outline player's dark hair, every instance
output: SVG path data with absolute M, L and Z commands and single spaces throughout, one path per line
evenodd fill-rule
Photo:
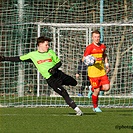
M 39 43 L 42 43 L 46 41 L 50 42 L 51 40 L 51 39 L 44 36 L 41 36 L 37 38 L 37 45 L 39 45 Z
M 101 33 L 97 30 L 93 31 L 92 34 L 93 36 L 93 33 L 98 34 L 99 34 Z

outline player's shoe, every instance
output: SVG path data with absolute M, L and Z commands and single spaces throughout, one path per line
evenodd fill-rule
M 104 91 L 100 91 L 99 95 L 102 96 L 104 95 Z
M 102 112 L 102 110 L 98 107 L 92 109 L 94 110 L 92 111 L 97 112 Z
M 79 111 L 75 114 L 78 116 L 82 116 L 83 114 L 83 112 L 81 111 Z
M 91 88 L 88 93 L 88 98 L 91 98 L 93 93 L 91 90 Z

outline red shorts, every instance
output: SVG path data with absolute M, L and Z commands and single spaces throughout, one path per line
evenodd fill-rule
M 103 85 L 111 83 L 110 82 L 107 76 L 108 75 L 105 75 L 100 77 L 94 78 L 89 77 L 92 87 L 92 91 L 94 91 L 94 88 L 99 88 Z

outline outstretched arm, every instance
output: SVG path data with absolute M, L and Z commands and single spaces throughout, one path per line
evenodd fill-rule
M 21 62 L 22 60 L 21 61 L 20 56 L 12 57 L 8 57 L 0 56 L 0 61 L 6 61 L 17 62 Z M 30 59 L 26 60 L 23 61 L 27 62 L 32 62 L 32 60 Z

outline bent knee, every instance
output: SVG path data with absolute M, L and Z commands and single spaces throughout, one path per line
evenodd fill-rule
M 76 86 L 77 85 L 77 81 L 75 80 L 74 79 L 72 83 L 71 81 L 71 85 L 73 86 Z
M 77 81 L 75 81 L 74 86 L 78 85 L 77 84 Z
M 107 91 L 111 88 L 109 87 L 105 87 L 104 90 Z
M 110 89 L 110 85 L 108 84 L 103 86 L 103 90 L 108 91 Z
M 105 88 L 105 91 L 107 91 L 111 88 Z

